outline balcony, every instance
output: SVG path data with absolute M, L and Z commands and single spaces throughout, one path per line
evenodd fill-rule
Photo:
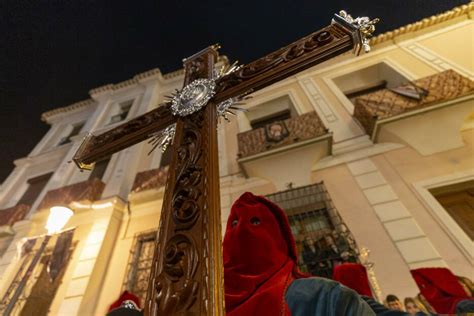
M 30 206 L 25 204 L 20 204 L 6 209 L 0 210 L 0 238 L 6 235 L 10 235 L 14 232 L 11 231 L 11 226 L 16 222 L 24 219 L 27 213 L 30 209 Z
M 418 150 L 422 155 L 426 155 L 459 147 L 463 144 L 459 131 L 464 121 L 472 111 L 472 105 L 474 101 L 474 81 L 459 74 L 452 70 L 448 70 L 437 74 L 413 81 L 414 85 L 408 85 L 397 87 L 398 91 L 384 89 L 355 98 L 354 117 L 358 120 L 374 142 L 392 142 L 405 144 Z M 426 91 L 427 95 L 418 95 L 415 86 Z M 416 95 L 410 98 L 407 94 Z
M 323 124 L 316 112 L 312 112 L 282 121 L 277 121 L 260 128 L 244 132 L 238 134 L 238 161 L 246 176 L 255 177 L 270 178 L 279 188 L 284 189 L 283 178 L 288 182 L 293 182 L 298 185 L 308 184 L 312 165 L 323 157 L 331 154 L 332 146 L 332 135 Z M 284 178 L 275 171 L 286 170 Z M 294 164 L 297 159 L 298 164 Z
M 72 202 L 76 202 L 85 201 L 92 202 L 100 199 L 105 186 L 105 185 L 99 178 L 94 178 L 89 180 L 70 185 L 53 190 L 47 192 L 45 196 L 38 207 L 38 210 L 48 209 L 55 205 L 68 205 Z
M 132 188 L 132 193 L 137 193 L 153 189 L 158 189 L 165 186 L 167 178 L 168 172 L 168 166 L 165 167 L 147 170 L 139 173 L 137 173 Z

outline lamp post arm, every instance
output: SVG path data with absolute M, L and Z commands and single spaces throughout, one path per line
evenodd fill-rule
M 25 274 L 19 283 L 4 312 L 3 316 L 10 316 L 28 280 L 32 274 L 44 251 L 52 235 L 46 235 L 40 247 L 35 254 L 35 255 L 29 265 L 27 270 Z

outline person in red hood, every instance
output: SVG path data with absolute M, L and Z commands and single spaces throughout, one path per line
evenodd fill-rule
M 418 268 L 410 271 L 420 290 L 420 292 L 429 303 L 437 312 L 442 314 L 467 313 L 474 313 L 474 298 L 469 295 L 463 288 L 454 274 L 448 268 Z
M 242 195 L 233 205 L 229 216 L 223 243 L 224 277 L 226 311 L 228 316 L 245 316 L 252 315 L 267 316 L 290 315 L 294 316 L 313 315 L 376 315 L 369 305 L 356 292 L 334 281 L 322 278 L 312 277 L 299 271 L 297 263 L 297 254 L 294 241 L 287 218 L 283 210 L 275 204 L 263 197 L 247 192 Z M 397 314 L 390 314 L 386 313 L 383 315 L 406 315 L 405 313 Z M 384 312 L 388 311 L 379 305 Z

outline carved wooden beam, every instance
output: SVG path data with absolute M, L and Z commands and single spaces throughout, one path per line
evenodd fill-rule
M 354 43 L 351 30 L 338 24 L 333 24 L 298 40 L 285 47 L 282 48 L 244 66 L 238 70 L 218 80 L 217 85 L 217 94 L 214 101 L 218 103 L 232 97 L 262 89 L 272 84 L 311 67 L 340 54 L 353 49 Z
M 157 108 L 147 113 L 137 117 L 100 135 L 88 134 L 73 158 L 73 160 L 79 168 L 91 170 L 93 166 L 93 163 L 102 160 L 119 151 L 142 141 L 150 137 L 154 133 L 159 131 L 176 122 L 176 118 L 171 114 L 169 102 L 161 105 Z
M 211 104 L 190 115 L 178 118 L 173 146 L 175 152 L 169 170 L 160 222 L 160 228 L 152 266 L 145 310 L 145 315 L 223 315 L 224 292 L 221 249 L 221 229 L 217 135 L 216 130 L 217 126 L 216 107 Z M 217 59 L 217 52 L 211 47 L 185 60 L 185 68 L 186 72 L 185 85 L 199 78 L 211 78 L 213 74 L 214 64 Z

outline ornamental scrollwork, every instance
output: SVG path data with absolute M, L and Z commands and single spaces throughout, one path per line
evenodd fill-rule
M 177 230 L 189 229 L 194 225 L 200 214 L 201 210 L 198 202 L 202 194 L 201 185 L 203 170 L 199 163 L 202 153 L 202 136 L 200 131 L 203 120 L 202 110 L 192 115 L 189 119 L 183 119 L 183 128 L 182 141 L 177 149 L 177 160 L 176 179 L 173 198 L 172 200 L 173 218 Z
M 155 293 L 156 313 L 159 315 L 173 315 L 177 313 L 184 312 L 190 308 L 197 298 L 199 283 L 194 279 L 199 263 L 199 255 L 197 251 L 195 243 L 192 238 L 182 234 L 176 234 L 166 244 L 164 249 L 163 266 L 163 271 L 155 281 Z

